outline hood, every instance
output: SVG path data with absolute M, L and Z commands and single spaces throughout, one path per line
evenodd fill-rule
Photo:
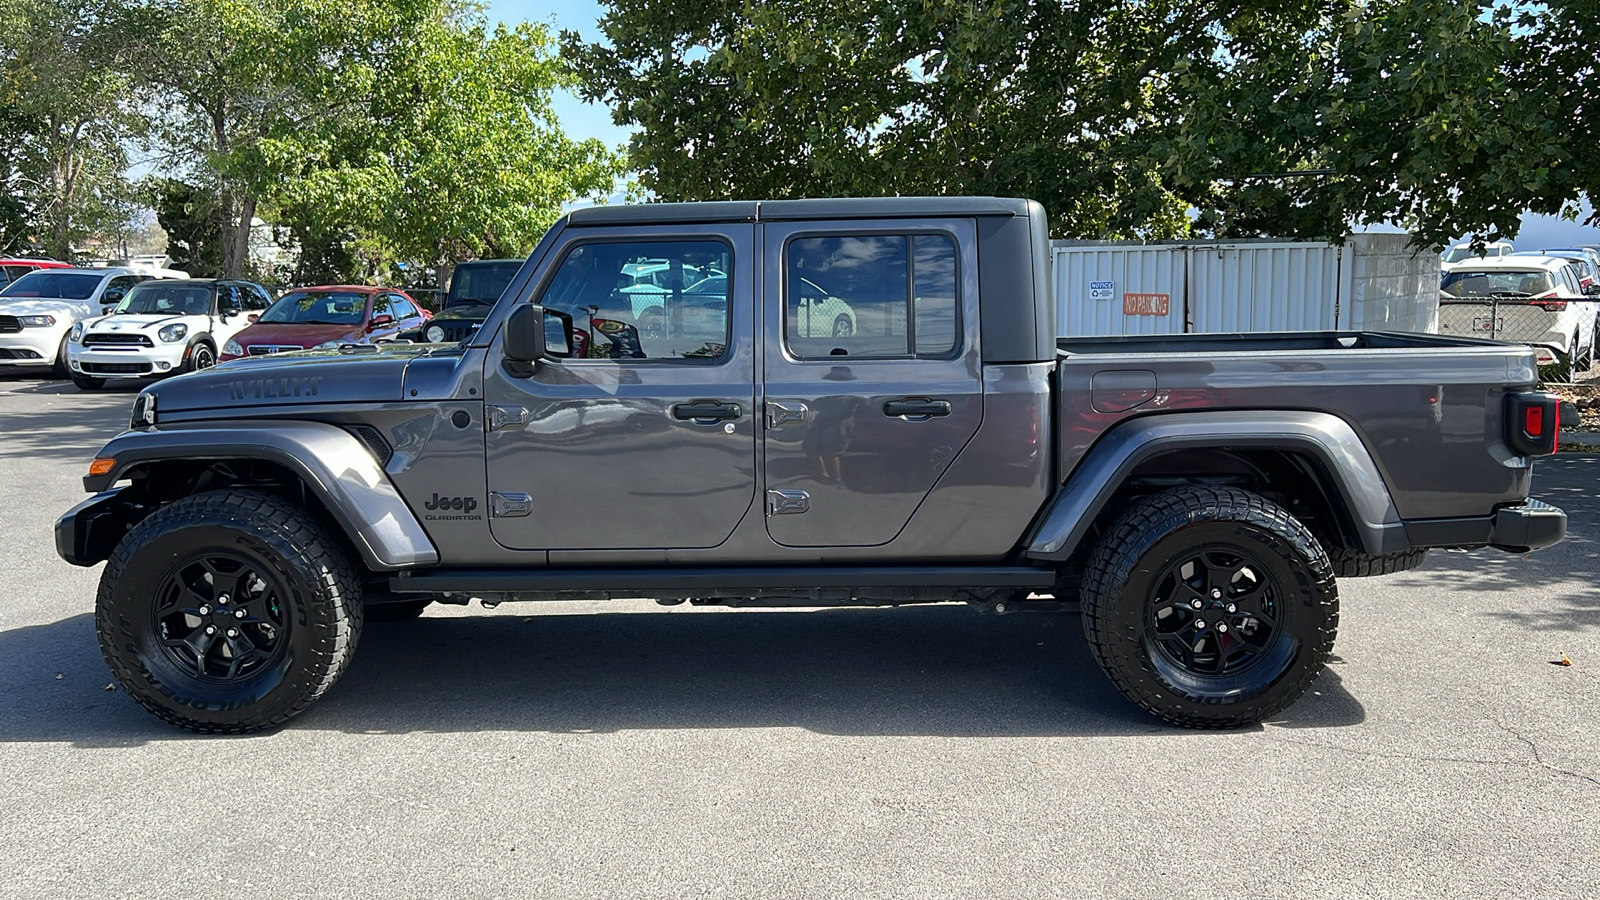
M 87 300 L 79 300 L 36 298 L 8 298 L 0 297 L 0 314 L 17 316 L 38 315 L 54 315 L 58 320 L 65 318 L 70 321 L 81 320 L 97 313 Z
M 462 320 L 470 322 L 483 322 L 494 308 L 494 304 L 464 304 L 448 308 L 433 315 L 424 325 L 431 324 L 442 324 L 451 320 Z
M 97 332 L 136 332 L 182 321 L 186 316 L 182 314 L 125 314 L 98 317 L 86 323 L 85 330 Z
M 310 348 L 325 342 L 343 339 L 358 341 L 365 336 L 359 325 L 337 325 L 278 323 L 255 323 L 237 333 L 232 339 L 242 347 L 261 345 L 289 345 Z
M 158 421 L 162 413 L 225 408 L 234 409 L 295 404 L 393 402 L 403 399 L 406 366 L 430 351 L 413 345 L 394 345 L 377 352 L 349 353 L 337 350 L 313 351 L 286 356 L 250 357 L 227 362 L 208 369 L 168 379 L 145 389 L 156 396 Z

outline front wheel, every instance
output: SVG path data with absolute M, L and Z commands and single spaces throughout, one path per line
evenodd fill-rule
M 834 319 L 832 336 L 837 337 L 848 337 L 854 335 L 854 322 L 848 315 L 840 314 Z
M 353 655 L 362 625 L 363 602 L 357 569 L 344 542 L 312 514 L 277 495 L 257 491 L 227 490 L 197 494 L 175 501 L 145 518 L 122 539 L 105 566 L 97 596 L 96 625 L 101 650 L 116 681 L 143 707 L 171 724 L 206 733 L 242 733 L 276 727 L 304 710 L 334 684 Z
M 1097 661 L 1125 696 L 1155 715 L 1188 728 L 1227 728 L 1256 723 L 1287 708 L 1307 690 L 1331 653 L 1338 622 L 1337 590 L 1328 557 L 1308 529 L 1276 504 L 1249 492 L 1223 488 L 1182 488 L 1140 499 L 1111 525 L 1087 561 L 1083 592 L 1083 626 Z
M 72 382 L 78 389 L 86 391 L 94 391 L 102 389 L 105 385 L 107 379 L 79 374 L 74 372 L 69 375 Z
M 184 363 L 183 372 L 192 372 L 207 369 L 216 365 L 216 354 L 209 344 L 202 341 L 192 346 Z

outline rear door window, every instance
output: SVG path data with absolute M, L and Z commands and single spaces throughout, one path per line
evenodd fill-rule
M 943 234 L 862 234 L 794 238 L 786 249 L 785 345 L 796 358 L 946 358 L 960 345 L 955 241 Z

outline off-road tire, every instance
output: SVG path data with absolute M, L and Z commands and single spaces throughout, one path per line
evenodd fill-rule
M 1337 589 L 1328 557 L 1309 529 L 1281 507 L 1257 495 L 1236 489 L 1192 487 L 1167 491 L 1137 501 L 1112 524 L 1088 557 L 1081 596 L 1083 628 L 1095 658 L 1122 693 L 1144 709 L 1174 724 L 1194 728 L 1230 728 L 1256 723 L 1286 709 L 1307 690 L 1331 654 L 1338 623 Z M 1211 677 L 1175 665 L 1160 647 L 1156 624 L 1156 595 L 1166 576 L 1186 558 L 1205 553 L 1236 553 L 1262 569 L 1279 622 L 1263 652 L 1236 674 Z
M 364 615 L 359 572 L 344 539 L 315 515 L 272 493 L 244 490 L 221 490 L 192 495 L 163 507 L 136 525 L 120 542 L 105 565 L 97 597 L 96 624 L 101 651 L 119 685 L 146 709 L 175 726 L 206 733 L 244 733 L 277 727 L 299 713 L 330 689 L 348 665 L 358 642 Z M 164 588 L 197 560 L 230 556 L 241 559 L 271 592 L 284 646 L 258 668 L 234 677 L 204 679 L 175 660 L 159 630 L 174 618 L 170 607 L 159 606 Z
M 1419 567 L 1424 561 L 1428 548 L 1420 548 L 1380 555 L 1371 555 L 1361 551 L 1335 548 L 1327 551 L 1335 576 L 1341 578 L 1368 577 L 1386 575 L 1410 570 Z
M 84 375 L 77 373 L 70 373 L 70 378 L 73 384 L 79 389 L 85 391 L 95 391 L 103 389 L 107 379 Z

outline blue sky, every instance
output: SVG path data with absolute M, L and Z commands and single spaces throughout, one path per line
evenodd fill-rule
M 490 20 L 514 24 L 526 21 L 553 23 L 556 31 L 571 29 L 592 40 L 599 36 L 598 21 L 603 12 L 600 4 L 581 0 L 562 2 L 540 2 L 536 0 L 492 0 L 487 8 Z M 573 96 L 564 92 L 554 99 L 555 110 L 567 133 L 576 138 L 597 137 L 611 145 L 625 143 L 631 131 L 611 123 L 609 110 L 602 106 L 583 103 Z M 1588 228 L 1553 217 L 1524 215 L 1522 231 L 1514 241 L 1519 248 L 1533 249 L 1581 244 L 1600 244 L 1600 229 Z M 1583 212 L 1586 217 L 1589 211 L 1586 205 Z

